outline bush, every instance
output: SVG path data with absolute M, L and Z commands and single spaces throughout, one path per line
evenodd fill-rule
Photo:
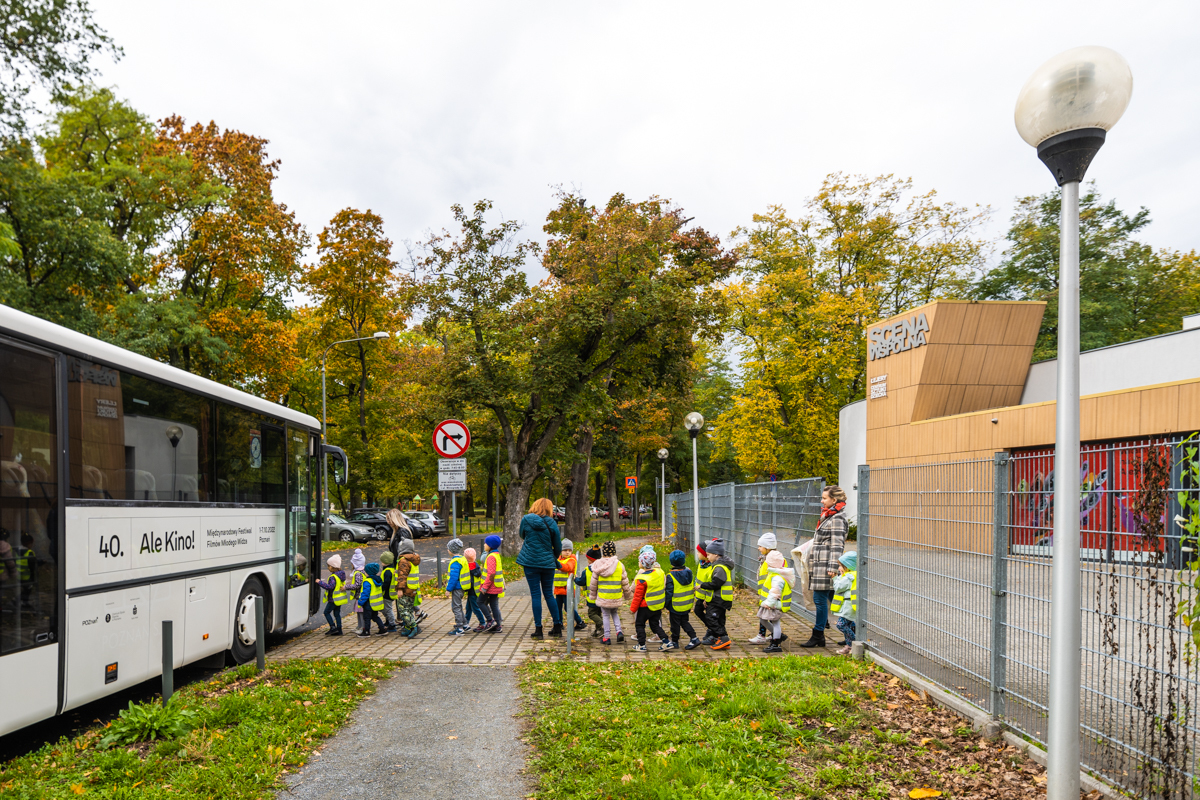
M 116 745 L 131 745 L 146 741 L 175 738 L 187 733 L 192 726 L 194 713 L 169 702 L 165 705 L 157 701 L 135 705 L 131 700 L 128 708 L 119 712 L 118 719 L 111 724 L 99 743 L 104 747 Z

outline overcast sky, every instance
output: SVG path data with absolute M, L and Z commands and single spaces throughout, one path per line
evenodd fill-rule
M 270 155 L 282 162 L 275 196 L 293 209 L 314 236 L 339 209 L 349 206 L 379 212 L 396 246 L 450 224 L 449 204 L 490 198 L 504 217 L 523 221 L 538 238 L 556 184 L 578 189 L 597 205 L 619 190 L 636 199 L 655 194 L 673 199 L 699 224 L 722 236 L 775 202 L 797 214 L 828 172 L 895 174 L 962 204 L 991 205 L 995 215 L 989 234 L 1002 237 L 1016 197 L 1054 189 L 1053 178 L 1015 131 L 1012 112 L 1017 93 L 1032 70 L 1055 53 L 1084 43 L 1109 46 L 1126 56 L 1134 75 L 1133 101 L 1089 171 L 1101 191 L 1129 211 L 1147 205 L 1155 220 L 1144 239 L 1159 247 L 1200 248 L 1200 92 L 1200 3 L 965 2 L 610 2 L 606 3 L 312 2 L 94 0 L 97 20 L 126 51 L 120 64 L 102 64 L 102 81 L 154 120 L 173 113 L 268 138 Z

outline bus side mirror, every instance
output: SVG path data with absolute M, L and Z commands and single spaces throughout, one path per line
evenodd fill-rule
M 331 470 L 333 478 L 335 484 L 341 486 L 346 484 L 349 472 L 348 459 L 344 450 L 336 446 L 325 444 L 321 446 L 323 454 L 331 457 L 332 461 Z

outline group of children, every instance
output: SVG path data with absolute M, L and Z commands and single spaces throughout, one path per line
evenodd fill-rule
M 587 567 L 576 576 L 577 565 L 571 540 L 563 538 L 554 588 L 561 619 L 567 607 L 567 583 L 571 579 L 587 593 L 588 618 L 595 624 L 591 636 L 601 638 L 602 645 L 625 642 L 619 609 L 627 602 L 637 631 L 634 651 L 647 651 L 647 628 L 660 639 L 661 652 L 680 648 L 681 635 L 687 633 L 686 651 L 705 645 L 719 651 L 731 646 L 725 619 L 733 606 L 734 564 L 725 554 L 725 543 L 719 537 L 698 545 L 696 575 L 686 566 L 686 553 L 677 549 L 669 554 L 670 571 L 661 569 L 654 545 L 644 545 L 638 555 L 639 570 L 630 579 L 612 540 L 586 550 Z M 350 557 L 354 572 L 347 578 L 337 553 L 328 559 L 330 577 L 317 583 L 327 594 L 324 612 L 330 628 L 326 635 L 342 635 L 341 608 L 354 600 L 359 622 L 357 636 L 369 636 L 372 620 L 381 635 L 397 631 L 410 638 L 420 633 L 419 624 L 427 615 L 419 610 L 420 558 L 409 539 L 401 540 L 398 559 L 384 551 L 378 563 L 367 563 L 360 548 Z M 446 635 L 503 631 L 499 601 L 506 595 L 499 535 L 490 535 L 484 539 L 482 560 L 457 537 L 446 544 L 451 557 L 445 587 L 456 623 Z M 790 611 L 796 574 L 778 548 L 775 535 L 769 531 L 759 538 L 760 563 L 757 580 L 759 632 L 749 643 L 765 645 L 765 653 L 782 653 L 782 617 Z M 835 594 L 831 608 L 845 641 L 838 654 L 849 654 L 857 630 L 857 555 L 849 551 L 840 557 L 841 568 L 834 580 Z M 705 628 L 705 637 L 699 638 L 690 620 L 692 612 Z M 668 610 L 669 636 L 662 626 L 662 611 Z M 574 608 L 576 627 L 582 629 L 586 625 Z M 470 628 L 473 616 L 480 624 Z
M 328 558 L 329 578 L 316 582 L 326 593 L 325 617 L 329 626 L 326 636 L 342 636 L 342 608 L 353 603 L 358 620 L 356 634 L 361 637 L 369 637 L 372 621 L 376 624 L 379 636 L 398 632 L 410 639 L 420 633 L 419 623 L 428 615 L 419 609 L 420 557 L 414 550 L 411 540 L 405 539 L 400 542 L 397 556 L 386 550 L 377 562 L 367 563 L 361 549 L 356 549 L 351 557 L 352 572 L 349 577 L 342 569 L 342 557 L 336 553 Z
M 473 548 L 464 548 L 464 543 L 458 538 L 451 539 L 446 546 L 451 556 L 445 588 L 450 600 L 455 622 L 448 635 L 457 636 L 472 633 L 502 633 L 502 620 L 499 601 L 505 596 L 505 583 L 502 560 L 500 553 L 501 536 L 489 535 L 483 541 L 484 556 L 481 562 L 477 562 L 478 552 Z M 475 628 L 469 627 L 473 616 L 480 622 Z

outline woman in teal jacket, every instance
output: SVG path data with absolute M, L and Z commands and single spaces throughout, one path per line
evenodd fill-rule
M 522 546 L 516 560 L 524 569 L 532 600 L 535 629 L 531 636 L 536 639 L 543 639 L 542 614 L 542 600 L 543 596 L 554 621 L 554 625 L 549 635 L 555 637 L 562 637 L 562 624 L 554 594 L 553 582 L 557 567 L 557 561 L 561 554 L 561 537 L 557 524 L 552 517 L 553 505 L 549 499 L 543 498 L 533 503 L 528 514 L 523 517 L 519 530 Z

